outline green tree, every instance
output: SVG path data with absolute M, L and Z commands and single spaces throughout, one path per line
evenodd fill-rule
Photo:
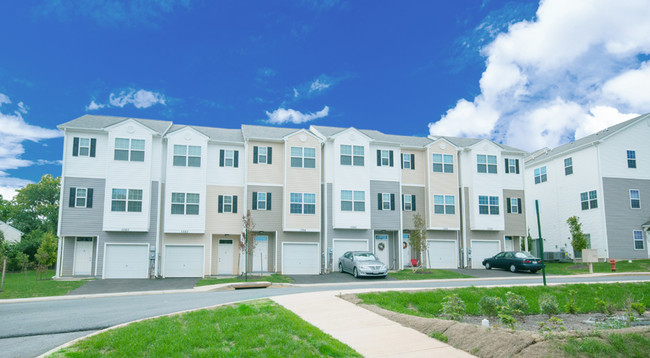
M 413 224 L 415 229 L 410 232 L 410 242 L 413 248 L 416 253 L 416 257 L 418 260 L 419 266 L 423 266 L 423 258 L 427 255 L 422 255 L 425 254 L 427 249 L 426 234 L 426 225 L 424 220 L 418 212 L 413 218 Z
M 55 236 L 52 232 L 48 232 L 43 236 L 41 244 L 36 253 L 35 256 L 37 263 L 36 267 L 41 279 L 43 278 L 42 276 L 47 270 L 51 266 L 56 262 L 57 241 Z
M 55 178 L 49 174 L 45 174 L 37 184 L 29 184 L 22 188 L 17 190 L 16 197 L 12 200 L 8 214 L 8 222 L 14 227 L 26 234 L 37 229 L 42 229 L 43 232 L 56 232 L 58 221 L 59 200 L 60 192 L 60 178 Z
M 588 248 L 588 241 L 586 235 L 582 231 L 582 225 L 579 220 L 578 216 L 572 216 L 567 219 L 567 223 L 569 226 L 570 233 L 572 238 L 571 240 L 571 244 L 575 253 L 580 254 L 582 250 Z
M 6 201 L 0 193 L 0 221 L 2 221 L 7 222 L 9 218 L 11 207 L 11 202 L 7 200 Z

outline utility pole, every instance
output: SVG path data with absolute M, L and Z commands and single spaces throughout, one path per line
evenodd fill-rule
M 543 282 L 544 286 L 547 286 L 546 282 L 545 265 L 544 257 L 543 240 L 541 232 L 540 216 L 539 211 L 539 205 L 538 200 L 535 200 L 536 214 L 537 218 L 538 230 L 538 235 L 539 239 L 538 246 L 542 262 L 542 266 Z

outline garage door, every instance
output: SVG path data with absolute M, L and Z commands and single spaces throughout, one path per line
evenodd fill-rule
M 482 263 L 483 259 L 493 256 L 501 251 L 500 247 L 500 243 L 497 241 L 487 241 L 471 240 L 472 258 L 472 268 L 483 268 Z
M 104 267 L 104 278 L 148 278 L 148 256 L 149 246 L 146 244 L 140 245 L 118 244 L 105 244 Z
M 333 252 L 332 261 L 335 268 L 337 267 L 339 258 L 347 251 L 368 251 L 368 240 L 346 239 L 333 239 Z
M 456 246 L 456 242 L 450 240 L 446 241 L 434 240 L 427 240 L 428 268 L 445 268 L 447 269 L 452 268 L 454 269 L 458 267 L 457 251 Z
M 164 277 L 203 277 L 204 257 L 204 246 L 176 245 L 165 245 L 164 268 Z
M 282 243 L 282 274 L 320 274 L 320 260 L 319 247 L 317 243 Z

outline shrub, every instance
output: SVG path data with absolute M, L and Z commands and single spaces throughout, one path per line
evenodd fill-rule
M 465 304 L 460 297 L 456 294 L 452 294 L 443 298 L 442 307 L 442 314 L 447 317 L 453 320 L 460 320 L 464 316 L 465 310 Z
M 515 329 L 515 325 L 517 321 L 516 318 L 506 313 L 500 313 L 499 312 L 498 317 L 501 323 L 502 324 L 507 327 L 514 330 Z
M 576 299 L 575 297 L 577 293 L 575 290 L 569 290 L 567 300 L 565 304 L 565 311 L 571 314 L 575 314 L 577 312 L 577 308 Z
M 499 314 L 500 307 L 504 305 L 503 301 L 500 297 L 494 296 L 484 296 L 479 300 L 479 305 L 483 314 L 490 317 L 495 317 Z
M 640 316 L 642 316 L 645 312 L 645 306 L 643 303 L 639 302 L 633 302 L 635 303 L 631 303 L 630 308 L 634 311 Z
M 549 333 L 555 331 L 566 331 L 566 329 L 564 325 L 563 320 L 557 317 L 550 317 L 547 322 L 539 322 L 540 327 L 539 329 L 540 333 L 548 332 Z
M 559 305 L 557 301 L 556 297 L 550 294 L 544 294 L 539 297 L 538 301 L 540 309 L 543 314 L 546 314 L 550 317 L 559 313 Z
M 522 319 L 528 309 L 528 304 L 526 300 L 523 295 L 518 295 L 510 291 L 506 293 L 505 313 L 522 318 Z

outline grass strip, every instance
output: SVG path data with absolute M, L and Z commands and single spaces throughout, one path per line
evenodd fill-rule
M 203 278 L 197 282 L 196 287 L 201 286 L 226 283 L 243 282 L 249 281 L 250 282 L 261 281 L 265 281 L 275 283 L 292 283 L 293 281 L 290 277 L 279 274 L 272 274 L 267 276 L 256 276 L 248 275 L 248 279 L 246 280 L 241 276 L 234 277 L 230 278 Z
M 566 275 L 585 274 L 589 273 L 588 264 L 564 263 L 546 263 L 546 275 Z M 627 261 L 618 261 L 616 264 L 616 272 L 646 272 L 650 271 L 650 260 L 633 260 L 631 263 Z M 593 269 L 594 273 L 611 273 L 611 265 L 607 262 L 602 262 L 600 263 L 593 263 Z
M 64 295 L 73 290 L 83 285 L 87 281 L 56 281 L 51 279 L 54 275 L 54 270 L 49 270 L 41 276 L 48 279 L 38 280 L 39 275 L 34 270 L 24 272 L 6 273 L 3 290 L 0 294 L 0 299 L 27 298 L 34 297 L 57 296 Z
M 389 275 L 391 277 L 400 280 L 417 280 L 440 279 L 470 278 L 474 277 L 467 275 L 446 270 L 436 269 L 427 269 L 419 270 L 414 273 L 411 269 L 406 269 L 395 272 L 390 272 Z
M 560 347 L 566 356 L 571 357 L 610 358 L 644 358 L 648 357 L 650 344 L 650 337 L 648 334 L 630 333 L 621 334 L 617 333 L 613 333 L 608 335 L 591 337 L 569 337 L 564 343 L 560 343 Z

